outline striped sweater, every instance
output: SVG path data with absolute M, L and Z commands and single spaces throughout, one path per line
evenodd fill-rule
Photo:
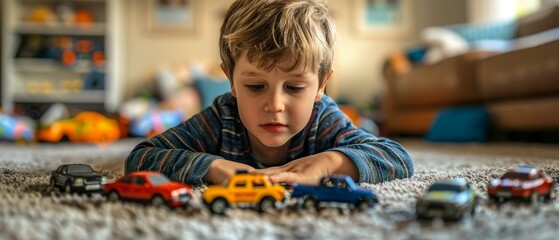
M 229 92 L 216 98 L 212 106 L 205 109 L 188 120 L 148 140 L 141 142 L 134 148 L 125 161 L 125 173 L 142 170 L 159 171 L 173 180 L 194 185 L 204 185 L 202 178 L 208 171 L 213 160 L 221 158 L 246 164 L 256 168 L 264 168 L 251 154 L 247 131 L 240 119 L 235 99 Z M 359 182 L 375 183 L 410 177 L 414 171 L 413 161 L 401 145 L 389 139 L 376 137 L 354 126 L 351 122 L 339 109 L 335 102 L 325 94 L 322 99 L 314 105 L 310 120 L 304 129 L 293 137 L 287 155 L 287 161 L 327 151 L 337 151 L 345 154 L 354 162 L 358 170 Z

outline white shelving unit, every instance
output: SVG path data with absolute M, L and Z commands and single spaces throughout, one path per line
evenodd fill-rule
M 120 35 L 122 31 L 120 17 L 122 1 L 118 0 L 2 0 L 3 21 L 2 64 L 4 68 L 2 74 L 2 107 L 5 112 L 13 112 L 15 105 L 60 103 L 69 104 L 101 104 L 106 112 L 115 112 L 121 100 L 121 66 L 122 62 L 121 57 Z M 102 67 L 94 66 L 90 60 L 81 58 L 75 66 L 67 67 L 60 63 L 57 59 L 45 57 L 24 57 L 18 56 L 18 50 L 21 46 L 25 38 L 30 36 L 38 37 L 46 39 L 64 36 L 74 39 L 91 39 L 102 46 L 105 54 L 105 63 Z M 77 24 L 62 21 L 56 11 L 61 4 L 71 4 L 75 10 L 86 9 L 93 15 L 94 22 L 87 24 Z M 69 90 L 60 87 L 63 81 L 69 81 L 69 79 L 80 79 L 83 86 L 85 76 L 93 71 L 104 74 L 104 88 L 96 89 L 88 89 L 76 87 Z M 30 12 L 39 7 L 46 7 L 52 10 L 56 19 L 44 23 L 29 20 Z

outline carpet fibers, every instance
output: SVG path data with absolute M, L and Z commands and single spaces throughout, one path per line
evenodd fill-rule
M 408 149 L 415 161 L 416 173 L 412 178 L 377 184 L 363 184 L 363 187 L 374 189 L 379 195 L 380 204 L 366 211 L 353 212 L 344 208 L 328 208 L 318 211 L 297 210 L 290 205 L 272 213 L 260 214 L 252 210 L 232 209 L 223 216 L 213 216 L 201 205 L 200 190 L 196 188 L 191 206 L 186 209 L 159 209 L 126 202 L 109 203 L 100 195 L 86 196 L 66 194 L 51 190 L 48 185 L 50 171 L 64 163 L 86 163 L 108 176 L 110 181 L 122 175 L 124 158 L 138 140 L 125 140 L 107 146 L 91 145 L 54 145 L 48 144 L 18 145 L 6 143 L 0 144 L 0 239 L 555 239 L 559 238 L 559 199 L 533 204 L 519 202 L 508 202 L 498 205 L 486 199 L 487 182 L 498 177 L 507 169 L 519 165 L 534 165 L 556 180 L 559 176 L 559 146 L 551 145 L 511 143 L 471 144 L 430 144 L 415 140 L 401 139 L 401 143 Z M 474 215 L 455 222 L 449 222 L 438 219 L 418 221 L 415 216 L 415 200 L 433 181 L 454 177 L 465 177 L 477 190 L 481 199 Z

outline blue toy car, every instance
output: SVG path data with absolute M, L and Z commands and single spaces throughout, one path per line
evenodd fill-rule
M 434 218 L 439 217 L 448 220 L 459 220 L 467 213 L 474 213 L 478 200 L 476 192 L 466 180 L 461 178 L 441 180 L 432 184 L 425 194 L 417 199 L 416 206 L 416 213 L 419 218 Z
M 299 198 L 303 208 L 308 209 L 318 208 L 320 203 L 327 202 L 345 203 L 349 204 L 355 208 L 362 209 L 372 207 L 378 203 L 377 194 L 372 190 L 358 187 L 351 177 L 343 175 L 333 175 L 324 177 L 320 180 L 320 184 L 318 186 L 293 184 L 293 191 L 291 195 L 292 198 Z

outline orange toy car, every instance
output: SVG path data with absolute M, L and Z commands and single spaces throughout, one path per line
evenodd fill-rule
M 101 114 L 96 112 L 86 112 L 88 111 L 80 113 L 71 119 L 66 119 L 57 121 L 44 128 L 40 129 L 37 133 L 37 137 L 39 141 L 52 142 L 59 142 L 66 139 L 72 142 L 108 142 L 118 140 L 120 137 L 120 130 L 118 122 L 112 119 L 108 118 Z

